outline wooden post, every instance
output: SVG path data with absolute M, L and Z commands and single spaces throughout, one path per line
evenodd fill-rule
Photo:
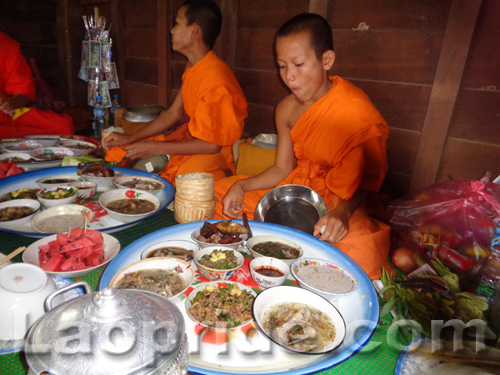
M 482 0 L 453 0 L 451 6 L 442 46 L 427 110 L 422 130 L 411 182 L 410 190 L 414 191 L 432 184 L 436 182 L 442 155 L 444 149 L 451 120 L 465 65 Z
M 322 16 L 326 19 L 329 19 L 327 18 L 328 12 L 328 8 L 329 0 L 310 0 L 309 3 L 309 12 L 318 14 Z
M 169 106 L 172 87 L 172 83 L 168 75 L 172 70 L 171 61 L 169 32 L 171 28 L 171 9 L 171 1 L 165 0 L 157 0 L 157 31 L 158 35 L 157 42 L 157 49 L 158 53 L 157 57 L 158 65 L 158 104 L 167 107 Z
M 234 72 L 235 64 L 236 41 L 237 35 L 237 31 L 238 1 L 230 0 L 221 0 L 220 6 L 223 20 L 222 29 L 220 34 L 216 43 L 216 51 L 219 57 L 229 65 Z

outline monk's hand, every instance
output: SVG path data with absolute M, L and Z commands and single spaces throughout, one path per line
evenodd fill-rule
M 160 142 L 156 141 L 148 140 L 137 142 L 128 145 L 123 148 L 127 151 L 127 158 L 132 160 L 137 159 L 144 159 L 152 157 L 159 155 L 158 149 Z
M 4 98 L 0 98 L 0 112 L 2 112 L 7 115 L 12 117 L 14 114 L 14 108 L 9 100 Z
M 222 200 L 223 208 L 223 214 L 230 218 L 237 219 L 241 219 L 241 213 L 245 205 L 242 204 L 244 196 L 244 192 L 242 188 L 237 184 L 233 184 L 233 185 L 226 194 Z
M 322 217 L 318 221 L 315 225 L 313 235 L 319 238 L 320 240 L 335 243 L 340 241 L 348 234 L 349 228 L 349 221 L 350 217 L 347 213 L 342 210 L 338 210 L 334 209 Z
M 120 133 L 113 132 L 105 138 L 103 142 L 105 148 L 109 148 L 115 146 L 122 146 L 126 145 L 130 143 L 130 138 L 128 135 Z

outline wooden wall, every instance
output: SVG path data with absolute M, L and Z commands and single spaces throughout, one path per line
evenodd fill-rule
M 237 0 L 216 0 L 223 12 L 224 22 L 215 50 L 233 69 L 247 98 L 249 115 L 243 134 L 275 132 L 273 119 L 274 107 L 287 93 L 277 74 L 273 49 L 274 33 L 281 24 L 296 14 L 309 11 L 321 14 L 330 22 L 334 36 L 336 62 L 330 74 L 342 76 L 365 90 L 388 122 L 390 130 L 388 146 L 389 171 L 383 189 L 395 197 L 450 177 L 458 179 L 478 178 L 488 169 L 495 176 L 500 175 L 500 51 L 498 44 L 500 29 L 497 16 L 500 12 L 500 1 L 493 0 Z M 62 87 L 69 104 L 77 105 L 86 97 L 85 84 L 77 78 L 80 46 L 84 29 L 81 14 L 92 14 L 94 5 L 112 22 L 113 51 L 118 65 L 121 87 L 119 93 L 125 106 L 145 104 L 169 105 L 180 86 L 185 59 L 170 49 L 170 27 L 182 0 L 59 0 L 42 2 L 57 4 L 57 31 L 62 77 Z M 55 53 L 54 29 L 48 42 Z M 47 32 L 40 29 L 36 38 L 48 38 Z M 21 11 L 24 17 L 34 17 L 30 11 Z M 0 20 L 10 17 L 0 10 Z M 28 0 L 9 3 L 14 7 Z M 11 19 L 10 29 L 18 27 Z M 23 37 L 23 32 L 18 30 L 15 36 Z

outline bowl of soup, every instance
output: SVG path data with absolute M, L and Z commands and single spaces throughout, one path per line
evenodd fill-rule
M 30 222 L 35 214 L 39 211 L 40 207 L 40 203 L 36 200 L 32 199 L 18 199 L 14 200 L 11 200 L 0 203 L 0 227 L 7 228 L 14 228 L 24 224 Z
M 65 159 L 63 158 L 67 156 L 72 156 L 74 155 L 72 151 L 68 149 L 61 147 L 44 147 L 35 149 L 30 152 L 30 156 L 37 161 L 53 161 Z
M 53 176 L 44 177 L 40 178 L 35 181 L 37 185 L 41 188 L 49 188 L 63 186 L 68 186 L 77 181 L 81 181 L 83 177 L 76 175 L 57 175 Z
M 116 188 L 121 189 L 132 189 L 146 191 L 151 193 L 157 195 L 166 187 L 165 183 L 153 177 L 127 175 L 125 176 L 118 176 L 113 179 L 113 183 Z
M 289 240 L 279 237 L 270 235 L 252 236 L 246 243 L 247 248 L 254 258 L 261 257 L 263 256 L 277 258 L 290 265 L 297 259 L 301 258 L 304 253 L 303 249 L 295 243 Z
M 146 218 L 156 212 L 160 206 L 160 202 L 157 197 L 150 193 L 133 189 L 116 189 L 102 193 L 99 198 L 98 202 L 107 212 L 112 218 L 120 222 L 125 223 L 132 222 Z
M 289 266 L 283 261 L 279 259 L 270 257 L 257 257 L 252 260 L 249 265 L 251 276 L 255 283 L 262 288 L 268 288 L 284 284 L 289 274 Z
M 293 286 L 281 286 L 266 289 L 257 295 L 252 306 L 252 313 L 257 329 L 274 343 L 286 350 L 295 353 L 315 355 L 325 354 L 334 350 L 343 343 L 346 333 L 346 327 L 344 319 L 336 307 L 327 300 L 311 291 Z
M 162 241 L 148 247 L 141 253 L 141 259 L 144 259 L 158 257 L 171 257 L 179 259 L 186 261 L 190 261 L 194 258 L 194 254 L 200 249 L 198 245 L 190 241 L 182 240 L 168 240 L 166 241 Z
M 311 291 L 329 300 L 335 300 L 349 295 L 355 292 L 358 287 L 358 283 L 354 277 L 347 271 L 341 267 L 329 261 L 316 258 L 303 258 L 293 262 L 290 268 L 293 276 L 298 282 L 300 287 Z
M 60 205 L 48 208 L 35 214 L 32 220 L 32 226 L 34 230 L 40 233 L 56 233 L 67 232 L 72 229 L 77 228 L 84 228 L 86 224 L 90 223 L 92 219 L 93 213 L 89 208 L 76 204 L 67 204 L 65 205 Z
M 131 264 L 117 272 L 108 285 L 118 289 L 138 289 L 158 294 L 174 302 L 180 299 L 183 294 L 191 285 L 194 280 L 194 269 L 188 262 L 175 258 L 147 258 Z

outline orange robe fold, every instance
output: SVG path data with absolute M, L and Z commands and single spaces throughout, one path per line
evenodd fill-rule
M 0 111 L 0 138 L 11 137 L 21 137 L 27 135 L 39 135 L 43 134 L 62 135 L 72 135 L 74 130 L 71 117 L 65 114 L 58 114 L 52 111 L 46 111 L 30 107 L 18 109 L 12 118 Z M 32 100 L 35 98 L 35 86 L 32 76 L 31 70 L 20 50 L 20 44 L 15 40 L 0 32 L 0 98 L 8 98 L 12 95 L 21 94 Z
M 337 76 L 332 78 L 332 88 L 328 93 L 313 104 L 299 119 L 290 132 L 294 146 L 294 152 L 297 159 L 297 166 L 280 185 L 291 184 L 298 184 L 310 187 L 321 195 L 330 211 L 342 201 L 351 198 L 355 191 L 360 188 L 375 192 L 379 190 L 387 172 L 386 149 L 388 129 L 385 121 L 362 90 Z M 388 260 L 390 227 L 369 216 L 370 212 L 362 205 L 353 214 L 349 223 L 349 233 L 343 240 L 333 245 L 351 257 L 372 278 L 379 278 L 382 266 L 389 270 Z M 218 198 L 215 218 L 223 218 L 221 201 L 227 191 L 234 182 L 247 176 L 234 176 L 217 182 L 214 187 Z M 253 220 L 254 211 L 260 199 L 269 189 L 245 193 L 244 210 Z
M 172 155 L 167 167 L 159 174 L 174 184 L 176 174 L 181 174 L 199 172 L 213 173 L 215 181 L 225 177 L 228 171 L 234 174 L 235 170 L 231 148 L 232 144 L 241 138 L 244 125 L 244 120 L 247 116 L 247 103 L 240 86 L 233 73 L 227 64 L 218 58 L 214 51 L 210 51 L 206 56 L 192 67 L 186 70 L 183 75 L 182 98 L 184 109 L 190 121 L 166 136 L 160 135 L 150 138 L 157 141 L 173 141 L 182 142 L 196 138 L 222 146 L 221 153 L 209 155 Z M 106 152 L 106 160 L 120 162 L 126 154 L 122 147 L 113 147 Z

